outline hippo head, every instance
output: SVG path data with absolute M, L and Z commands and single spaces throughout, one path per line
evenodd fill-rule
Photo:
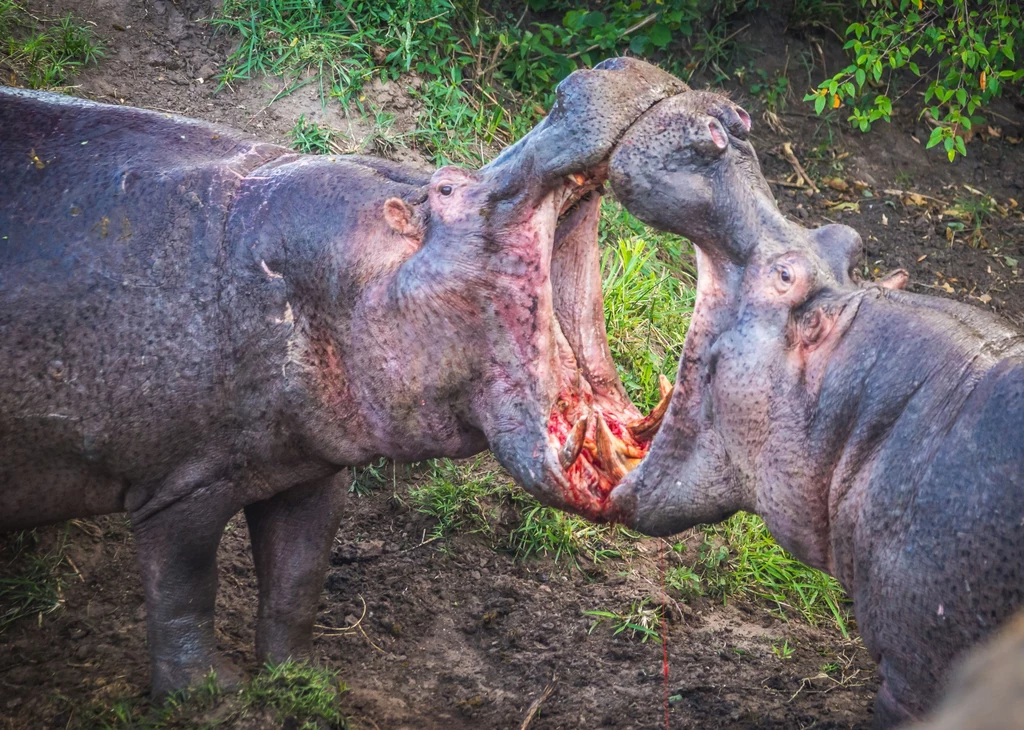
M 600 204 L 610 153 L 629 125 L 660 100 L 688 89 L 681 81 L 651 65 L 630 59 L 611 59 L 591 69 L 574 72 L 560 84 L 552 111 L 528 134 L 480 170 L 440 167 L 418 194 L 386 200 L 383 216 L 393 231 L 409 242 L 411 252 L 388 282 L 391 300 L 403 302 L 401 322 L 414 321 L 406 348 L 422 345 L 432 372 L 423 374 L 417 388 L 408 388 L 414 363 L 403 363 L 404 391 L 428 395 L 401 408 L 402 434 L 438 434 L 454 422 L 446 416 L 441 427 L 433 404 L 443 404 L 445 413 L 457 409 L 457 427 L 485 437 L 493 453 L 518 483 L 547 503 L 597 516 L 588 490 L 609 491 L 613 481 L 597 453 L 614 433 L 639 450 L 638 438 L 651 435 L 650 425 L 630 402 L 617 375 L 605 337 L 597 236 Z M 416 458 L 426 453 L 471 453 L 479 447 L 474 438 L 457 433 L 446 444 L 399 455 Z M 636 425 L 638 437 L 628 436 L 629 424 Z
M 705 92 L 692 92 L 666 99 L 646 112 L 623 136 L 609 162 L 610 185 L 630 212 L 653 226 L 688 237 L 696 246 L 699 289 L 675 389 L 662 425 L 645 459 L 613 490 L 603 518 L 623 521 L 649 534 L 670 534 L 700 522 L 718 521 L 739 509 L 754 509 L 757 497 L 750 488 L 755 459 L 768 458 L 762 450 L 770 419 L 780 419 L 788 401 L 779 391 L 795 391 L 821 375 L 814 371 L 855 309 L 863 289 L 856 281 L 855 264 L 862 250 L 859 234 L 845 225 L 829 225 L 810 231 L 782 216 L 764 179 L 748 137 L 751 118 L 725 97 Z M 906 275 L 899 273 L 885 285 L 902 287 Z

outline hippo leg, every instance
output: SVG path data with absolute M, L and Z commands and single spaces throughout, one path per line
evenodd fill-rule
M 909 690 L 901 676 L 884 656 L 879 663 L 879 672 L 883 679 L 881 686 L 875 700 L 873 714 L 873 730 L 891 730 L 919 719 L 912 712 L 896 699 L 896 695 Z
M 183 498 L 145 515 L 133 514 L 132 519 L 147 610 L 147 638 L 151 658 L 152 694 L 156 697 L 194 685 L 213 669 L 221 686 L 232 686 L 240 680 L 241 674 L 228 660 L 217 653 L 214 631 L 214 613 L 217 588 L 216 551 L 225 525 L 240 506 L 223 499 L 212 499 L 205 495 L 223 493 L 231 488 L 227 484 L 211 484 L 208 489 L 194 491 Z
M 342 507 L 350 478 L 348 469 L 338 474 L 285 490 L 271 498 L 246 506 L 245 512 L 249 527 L 259 587 L 258 621 L 256 631 L 256 652 L 258 660 L 280 662 L 290 657 L 299 658 L 308 653 L 319 596 L 322 590 L 332 543 L 340 524 Z

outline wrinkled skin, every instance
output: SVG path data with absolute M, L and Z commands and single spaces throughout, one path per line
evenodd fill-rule
M 226 521 L 243 508 L 249 525 L 259 585 L 257 655 L 260 660 L 304 655 L 346 487 L 345 468 L 381 455 L 404 461 L 465 456 L 489 447 L 522 486 L 549 503 L 566 506 L 572 490 L 561 462 L 559 394 L 575 386 L 621 422 L 640 417 L 623 393 L 603 338 L 597 263 L 596 219 L 607 156 L 628 125 L 656 102 L 685 88 L 678 80 L 645 64 L 620 58 L 572 75 L 560 85 L 553 111 L 534 131 L 479 171 L 444 166 L 431 175 L 374 158 L 302 156 L 205 123 L 42 93 L 0 89 L 0 525 L 0 532 L 101 513 L 127 511 L 134 531 L 146 601 L 153 690 L 158 695 L 190 684 L 213 667 L 228 681 L 234 672 L 214 651 L 215 551 Z
M 954 658 L 998 627 L 1024 599 L 1024 335 L 1001 319 L 964 304 L 903 292 L 907 274 L 899 271 L 870 286 L 853 281 L 861 241 L 853 230 L 837 224 L 809 231 L 782 217 L 763 179 L 740 111 L 713 118 L 704 111 L 713 103 L 696 93 L 674 96 L 651 109 L 624 136 L 609 164 L 610 185 L 629 210 L 650 224 L 689 237 L 697 247 L 698 294 L 669 410 L 645 460 L 614 489 L 606 515 L 651 535 L 667 535 L 744 510 L 761 515 L 780 544 L 803 561 L 836 576 L 852 597 L 859 628 L 884 680 L 876 703 L 875 725 L 881 729 L 919 716 L 931 706 Z
M 905 726 L 904 730 L 1019 730 L 1024 724 L 1024 613 L 1020 613 L 995 636 L 970 652 L 958 666 L 934 714 L 924 723 Z

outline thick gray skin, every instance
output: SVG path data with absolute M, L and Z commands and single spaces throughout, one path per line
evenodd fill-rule
M 762 177 L 743 123 L 723 124 L 700 112 L 700 94 L 692 93 L 663 101 L 629 129 L 610 163 L 610 182 L 625 206 L 648 223 L 689 237 L 698 246 L 698 295 L 670 408 L 646 459 L 612 493 L 613 515 L 646 534 L 665 535 L 724 519 L 741 509 L 762 515 L 777 540 L 800 559 L 837 577 L 852 597 L 858 625 L 884 679 L 876 704 L 875 725 L 881 729 L 919 716 L 932 705 L 953 660 L 1000 625 L 1024 598 L 1024 335 L 1000 319 L 967 305 L 903 292 L 905 271 L 869 287 L 857 284 L 851 276 L 860 251 L 860 237 L 845 225 L 806 230 L 782 217 Z
M 952 674 L 952 680 L 942 695 L 942 699 L 933 715 L 924 723 L 905 726 L 905 730 L 1019 730 L 1024 724 L 1024 613 L 1018 613 L 996 636 L 970 652 Z
M 134 530 L 146 599 L 154 694 L 190 685 L 213 666 L 228 681 L 234 672 L 214 651 L 215 551 L 225 522 L 243 508 L 250 528 L 260 592 L 256 641 L 259 660 L 301 656 L 306 650 L 346 484 L 343 468 L 382 455 L 401 460 L 470 455 L 490 446 L 519 483 L 541 498 L 558 505 L 565 478 L 546 432 L 547 419 L 564 374 L 563 362 L 599 373 L 610 366 L 607 350 L 575 360 L 565 341 L 580 341 L 578 333 L 562 333 L 553 300 L 552 260 L 589 260 L 573 248 L 597 244 L 572 228 L 579 215 L 557 226 L 560 208 L 576 187 L 564 177 L 600 166 L 626 127 L 655 102 L 686 87 L 645 64 L 620 59 L 573 75 L 560 85 L 556 106 L 536 130 L 482 171 L 442 168 L 431 176 L 380 160 L 303 156 L 203 123 L 131 108 L 100 105 L 51 94 L 0 89 L 0 506 L 0 532 L 77 517 L 127 510 Z M 594 210 L 600 197 L 593 192 L 580 208 Z

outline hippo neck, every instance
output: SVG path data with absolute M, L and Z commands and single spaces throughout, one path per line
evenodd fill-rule
M 951 447 L 946 438 L 964 414 L 965 405 L 985 376 L 1007 358 L 1024 359 L 1024 335 L 989 314 L 960 303 L 901 292 L 875 291 L 866 295 L 842 343 L 831 353 L 818 396 L 814 427 L 808 435 L 811 459 L 834 465 L 826 486 L 828 496 L 830 557 L 827 569 L 849 588 L 854 581 L 854 561 L 863 559 L 854 552 L 854 534 L 865 517 L 865 510 L 882 514 L 893 523 L 870 527 L 882 534 L 898 534 L 909 515 L 927 467 L 942 450 Z M 875 488 L 884 482 L 886 490 Z

